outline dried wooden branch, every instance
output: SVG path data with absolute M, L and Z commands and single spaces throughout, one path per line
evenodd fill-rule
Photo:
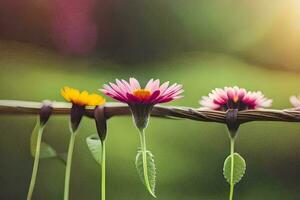
M 226 112 L 220 111 L 208 110 L 204 110 L 193 108 L 186 107 L 168 106 L 162 106 L 156 105 L 151 114 L 152 116 L 165 118 L 178 119 L 187 119 L 199 121 L 209 122 L 226 123 Z M 294 122 L 300 122 L 300 112 L 296 109 L 286 109 L 282 110 L 268 109 L 261 109 L 257 110 L 246 110 L 238 112 L 238 122 L 243 123 L 253 121 L 271 121 Z M 38 114 L 42 104 L 41 102 L 18 101 L 10 100 L 0 100 L 0 114 L 27 115 L 34 114 Z M 131 112 L 126 104 L 116 103 L 106 103 L 105 108 L 106 116 L 109 117 L 131 115 Z M 64 115 L 70 113 L 71 104 L 62 102 L 52 102 L 53 112 L 54 115 Z M 94 107 L 86 107 L 86 114 L 92 118 Z

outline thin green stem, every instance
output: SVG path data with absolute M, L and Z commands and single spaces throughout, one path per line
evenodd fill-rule
M 75 140 L 76 133 L 71 132 L 70 142 L 69 143 L 67 159 L 65 175 L 64 192 L 64 200 L 68 200 L 69 198 L 69 192 L 70 176 L 71 172 L 72 158 L 74 148 Z
M 230 185 L 230 189 L 229 200 L 232 200 L 233 199 L 234 187 L 233 177 L 234 175 L 234 143 L 235 141 L 232 137 L 230 140 L 230 149 L 231 165 L 231 174 Z
M 33 169 L 30 184 L 27 196 L 27 200 L 31 200 L 32 198 L 33 192 L 35 185 L 37 174 L 39 162 L 40 152 L 41 142 L 42 138 L 43 128 L 41 127 L 39 127 L 37 139 L 36 144 L 35 155 Z
M 106 198 L 106 160 L 105 139 L 102 143 L 102 152 L 101 169 L 101 200 L 105 200 Z
M 156 197 L 154 193 L 153 193 L 149 182 L 148 171 L 147 160 L 147 156 L 146 141 L 144 129 L 142 132 L 141 130 L 140 136 L 140 140 L 142 153 L 143 163 L 143 167 L 144 179 L 146 187 L 152 196 Z

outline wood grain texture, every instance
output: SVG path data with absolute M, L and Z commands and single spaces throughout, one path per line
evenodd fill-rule
M 209 122 L 226 123 L 226 112 L 220 111 L 208 110 L 204 110 L 195 108 L 172 106 L 164 106 L 156 105 L 151 114 L 152 116 L 171 119 L 187 119 L 199 121 Z M 258 110 L 246 110 L 238 112 L 238 119 L 239 123 L 242 123 L 254 121 L 271 121 L 294 122 L 300 122 L 300 112 L 296 109 L 286 109 L 282 110 L 270 109 L 260 109 Z M 19 101 L 11 100 L 0 100 L 0 114 L 19 115 L 30 115 L 39 114 L 40 109 L 43 104 L 42 102 Z M 131 112 L 126 104 L 119 103 L 115 103 L 111 102 L 105 104 L 105 115 L 109 118 L 116 116 L 122 116 L 131 115 Z M 66 115 L 70 113 L 71 103 L 57 102 L 52 102 L 53 112 L 54 115 Z M 86 115 L 89 117 L 93 117 L 94 107 L 86 107 Z

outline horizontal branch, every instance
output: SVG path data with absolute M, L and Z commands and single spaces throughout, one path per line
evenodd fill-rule
M 165 118 L 178 119 L 187 119 L 199 121 L 211 122 L 226 123 L 226 112 L 220 111 L 208 110 L 204 110 L 186 107 L 164 106 L 156 105 L 151 114 L 152 116 Z M 300 112 L 295 109 L 276 110 L 274 109 L 260 109 L 258 110 L 246 110 L 238 112 L 238 122 L 243 123 L 253 121 L 271 121 L 294 122 L 300 122 Z M 43 103 L 39 102 L 19 101 L 9 100 L 0 100 L 0 114 L 28 115 L 33 114 L 39 114 L 40 109 Z M 126 104 L 116 103 L 105 103 L 105 113 L 107 117 L 122 116 L 127 115 L 131 115 L 129 108 Z M 58 115 L 64 115 L 70 113 L 71 104 L 62 102 L 53 102 L 52 106 L 53 108 L 53 114 Z M 93 116 L 94 107 L 87 107 L 86 111 L 89 116 Z

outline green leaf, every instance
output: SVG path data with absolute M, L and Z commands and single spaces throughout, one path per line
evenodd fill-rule
M 40 126 L 40 122 L 38 117 L 38 119 L 34 129 L 31 135 L 30 144 L 30 150 L 32 157 L 35 157 L 36 148 L 38 135 L 43 133 L 43 127 Z M 52 158 L 57 156 L 57 154 L 55 150 L 48 144 L 44 142 L 41 142 L 40 151 L 40 158 Z
M 148 191 L 155 197 L 156 197 L 155 194 L 156 176 L 156 169 L 155 165 L 154 158 L 153 154 L 149 151 L 147 149 L 146 153 L 147 169 L 148 181 L 150 186 L 150 190 L 152 191 Z M 143 167 L 143 161 L 142 150 L 138 150 L 138 151 L 135 162 L 136 168 L 138 172 L 138 174 L 141 180 L 147 188 L 146 182 L 145 184 L 145 179 Z
M 234 158 L 233 175 L 233 184 L 235 184 L 239 182 L 242 178 L 245 173 L 246 169 L 246 163 L 244 159 L 238 153 L 234 153 Z M 223 174 L 226 180 L 230 185 L 231 181 L 231 155 L 229 155 L 226 159 L 224 163 L 223 172 Z
M 44 142 L 42 142 L 41 145 L 40 154 L 40 158 L 52 158 L 57 157 L 57 154 L 55 150 L 48 144 Z
M 100 139 L 98 135 L 99 134 L 93 134 L 86 138 L 86 141 L 88 148 L 90 151 L 93 157 L 98 164 L 101 164 L 102 156 L 102 144 Z

